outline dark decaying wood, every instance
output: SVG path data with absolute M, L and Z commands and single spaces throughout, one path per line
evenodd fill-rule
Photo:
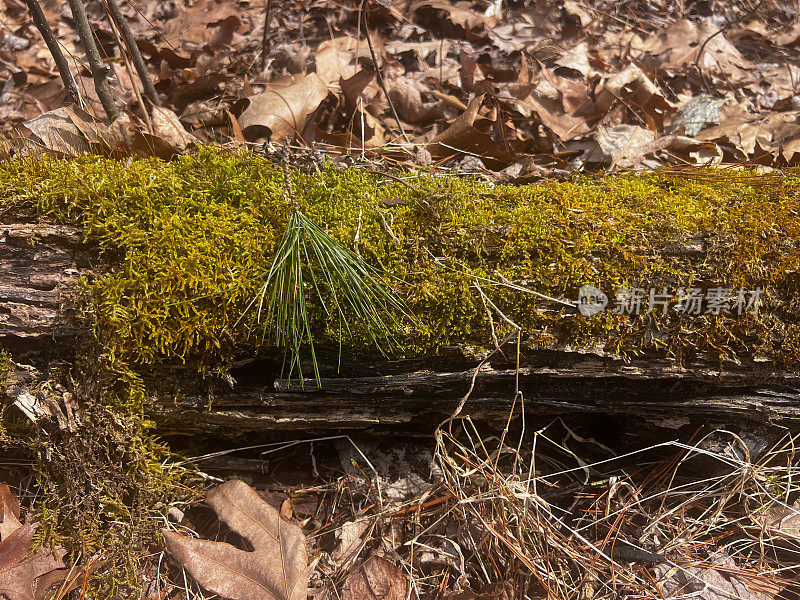
M 15 351 L 30 351 L 35 358 L 51 357 L 55 351 L 73 349 L 74 337 L 85 331 L 70 307 L 77 292 L 75 283 L 79 277 L 90 273 L 89 251 L 82 242 L 83 234 L 73 227 L 35 224 L 0 224 L 0 345 L 15 352 L 15 357 L 25 361 L 27 356 L 19 356 Z
M 564 366 L 523 366 L 520 370 L 521 405 L 531 417 L 601 414 L 637 418 L 656 428 L 675 429 L 700 422 L 748 424 L 800 425 L 800 378 L 797 374 L 772 372 L 762 364 L 747 365 L 722 374 L 707 365 L 678 370 L 670 361 L 637 361 L 629 363 L 591 355 L 551 352 L 525 357 L 535 363 L 545 359 Z M 237 429 L 239 433 L 285 430 L 310 430 L 349 429 L 379 425 L 432 427 L 450 416 L 470 387 L 474 369 L 449 372 L 428 371 L 364 377 L 323 379 L 321 390 L 309 383 L 304 391 L 280 379 L 264 384 L 248 383 L 201 394 L 154 395 L 164 427 L 178 431 Z M 462 413 L 478 420 L 501 420 L 507 417 L 513 403 L 516 372 L 515 368 L 483 366 Z
M 371 355 L 345 357 L 345 377 L 324 377 L 321 390 L 309 381 L 303 389 L 282 379 L 277 365 L 254 362 L 232 371 L 232 379 L 198 383 L 197 377 L 186 368 L 159 369 L 146 383 L 154 414 L 165 434 L 185 435 L 203 431 L 234 435 L 276 432 L 316 432 L 367 427 L 375 425 L 430 429 L 451 414 L 469 388 L 479 359 L 452 351 L 449 355 L 391 362 Z M 530 418 L 560 415 L 608 415 L 621 418 L 632 417 L 658 428 L 674 429 L 699 422 L 800 426 L 800 373 L 776 370 L 769 363 L 752 362 L 719 370 L 717 365 L 697 362 L 680 369 L 670 360 L 643 357 L 630 362 L 597 353 L 584 353 L 566 350 L 527 352 L 522 357 L 519 379 L 526 413 Z M 79 276 L 92 274 L 93 249 L 84 245 L 81 231 L 69 227 L 33 224 L 0 224 L 0 346 L 10 350 L 16 363 L 34 366 L 42 374 L 53 361 L 69 359 L 88 332 L 72 308 Z M 499 355 L 481 368 L 463 413 L 477 420 L 505 420 L 514 400 L 516 370 Z M 32 382 L 31 368 L 16 369 L 25 377 L 11 377 L 9 389 L 17 394 Z M 328 357 L 327 364 L 335 364 L 335 353 Z

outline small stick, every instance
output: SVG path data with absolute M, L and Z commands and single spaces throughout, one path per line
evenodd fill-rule
M 94 81 L 96 91 L 105 112 L 111 122 L 119 118 L 119 112 L 113 99 L 107 79 L 107 70 L 101 58 L 90 27 L 82 0 L 67 0 L 74 19 L 80 40 L 86 54 Z
M 261 48 L 260 71 L 263 72 L 266 67 L 266 63 L 269 52 L 269 26 L 272 0 L 267 0 L 264 17 L 264 22 Z
M 67 61 L 52 31 L 40 5 L 38 0 L 25 0 L 34 23 L 42 36 L 55 62 L 66 91 L 69 101 L 83 108 L 83 103 L 76 84 L 74 77 L 71 72 Z
M 365 35 L 367 39 L 371 56 L 376 72 L 376 78 L 384 94 L 403 137 L 410 146 L 412 144 L 403 127 L 398 114 L 386 88 L 384 78 L 378 65 L 376 56 L 369 32 L 367 16 L 364 8 L 365 0 L 361 1 L 361 8 L 365 29 Z
M 126 19 L 122 13 L 116 0 L 104 0 L 105 4 L 130 53 L 135 68 L 138 74 L 143 87 L 145 96 L 155 106 L 162 106 L 153 84 L 147 67 Z
M 134 81 L 133 72 L 130 62 L 124 51 L 121 51 L 121 55 L 127 72 L 132 84 L 133 90 L 138 102 L 142 109 L 143 116 L 147 130 L 150 134 L 155 134 L 154 128 L 143 99 L 141 91 Z M 112 22 L 111 30 L 118 46 L 122 50 L 123 46 L 123 42 L 120 37 L 118 29 L 114 27 L 113 20 Z

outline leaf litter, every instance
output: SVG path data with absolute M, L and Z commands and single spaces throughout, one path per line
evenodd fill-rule
M 800 535 L 798 502 L 786 503 L 799 494 L 797 434 L 771 440 L 712 429 L 698 431 L 691 442 L 668 441 L 619 454 L 557 418 L 536 431 L 513 425 L 502 432 L 481 426 L 465 415 L 443 423 L 437 431 L 434 449 L 421 442 L 387 440 L 376 442 L 346 438 L 294 441 L 269 449 L 270 456 L 311 444 L 316 456 L 333 459 L 316 463 L 320 471 L 309 483 L 281 484 L 281 476 L 270 476 L 266 485 L 277 492 L 255 492 L 242 482 L 230 481 L 209 493 L 209 503 L 224 521 L 244 507 L 273 505 L 270 522 L 290 526 L 277 507 L 286 511 L 287 491 L 300 524 L 287 530 L 296 541 L 279 559 L 296 565 L 295 574 L 310 565 L 302 579 L 310 597 L 322 600 L 426 599 L 579 598 L 679 598 L 768 600 L 796 593 Z M 221 590 L 236 586 L 245 560 L 256 576 L 275 576 L 278 555 L 235 549 L 220 542 L 194 540 L 176 533 L 166 534 L 166 547 L 206 589 L 230 598 L 273 598 L 269 595 L 226 595 Z M 164 577 L 177 589 L 186 589 L 187 598 L 201 597 L 174 574 Z M 188 558 L 175 550 L 175 539 L 202 548 Z M 257 516 L 237 532 L 250 539 L 264 517 Z M 216 490 L 234 487 L 246 493 L 245 500 L 219 495 Z M 520 423 L 519 403 L 508 423 Z M 405 487 L 413 492 L 397 495 L 389 490 Z M 186 519 L 179 527 L 188 532 L 193 524 Z M 229 454 L 252 452 L 247 447 Z
M 316 144 L 332 154 L 359 152 L 412 164 L 421 147 L 434 156 L 440 168 L 457 166 L 466 157 L 489 179 L 506 178 L 522 167 L 498 174 L 517 162 L 536 177 L 592 168 L 632 169 L 682 164 L 754 163 L 769 166 L 793 165 L 800 161 L 800 129 L 794 126 L 798 76 L 798 16 L 793 5 L 774 2 L 749 3 L 565 2 L 562 7 L 530 0 L 512 2 L 411 0 L 360 1 L 300 0 L 290 3 L 179 0 L 169 3 L 123 4 L 123 11 L 140 46 L 165 112 L 142 106 L 119 49 L 111 42 L 102 45 L 114 74 L 111 84 L 134 141 L 111 135 L 105 151 L 163 155 L 185 151 L 191 142 L 276 142 L 289 133 L 302 145 Z M 98 147 L 64 112 L 64 98 L 54 66 L 21 0 L 2 0 L 6 33 L 0 45 L 0 80 L 5 82 L 0 100 L 0 130 L 16 140 L 15 152 L 28 152 L 27 138 L 57 153 L 72 154 Z M 89 116 L 81 120 L 107 128 L 87 70 L 73 58 L 72 64 Z M 80 46 L 62 0 L 53 0 L 47 12 L 60 42 L 68 49 Z M 114 39 L 100 1 L 88 2 L 88 16 L 100 39 Z
M 63 561 L 67 551 L 63 547 L 47 548 L 39 546 L 35 538 L 38 524 L 29 517 L 23 524 L 22 520 L 22 510 L 16 497 L 11 491 L 7 483 L 0 483 L 0 597 L 9 600 L 43 600 L 54 597 L 62 598 L 70 591 L 80 586 L 96 564 L 90 563 L 83 573 L 81 568 L 67 569 Z

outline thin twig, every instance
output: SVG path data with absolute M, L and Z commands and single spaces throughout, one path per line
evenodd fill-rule
M 40 5 L 38 0 L 25 0 L 34 23 L 44 40 L 56 65 L 68 96 L 69 101 L 83 108 L 83 102 L 78 90 L 75 79 L 71 72 L 67 61 L 52 31 Z
M 265 70 L 266 66 L 267 57 L 269 53 L 270 47 L 269 41 L 271 4 L 272 0 L 267 0 L 264 16 L 264 20 L 261 49 L 260 68 L 261 73 Z
M 96 92 L 106 114 L 111 122 L 115 121 L 120 114 L 113 99 L 107 77 L 107 67 L 103 64 L 88 21 L 82 0 L 67 0 L 69 4 L 80 40 L 87 58 L 94 81 Z
M 362 0 L 360 10 L 364 23 L 365 34 L 376 73 L 376 78 L 384 94 L 403 137 L 410 146 L 412 143 L 405 131 L 401 122 L 398 114 L 387 90 L 383 76 L 380 68 L 377 59 L 371 39 L 366 11 L 364 10 L 365 0 Z
M 142 113 L 148 133 L 155 134 L 155 131 L 152 122 L 145 105 L 140 89 L 135 83 L 133 74 L 133 70 L 131 66 L 130 61 L 123 50 L 123 42 L 120 37 L 118 29 L 113 26 L 113 18 L 111 30 L 118 46 L 121 50 L 121 54 L 126 70 L 131 81 L 133 90 L 138 102 L 142 109 Z
M 126 19 L 122 13 L 116 0 L 104 0 L 106 7 L 122 37 L 131 56 L 133 64 L 139 76 L 146 98 L 155 106 L 161 106 L 161 102 L 154 87 L 147 67 L 128 23 Z

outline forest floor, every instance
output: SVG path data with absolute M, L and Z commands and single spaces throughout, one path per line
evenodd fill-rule
M 473 423 L 468 412 L 425 431 L 367 430 L 293 439 L 196 438 L 175 443 L 151 424 L 142 405 L 101 403 L 73 380 L 74 372 L 60 364 L 35 394 L 10 394 L 3 400 L 0 429 L 0 599 L 95 598 L 282 600 L 434 600 L 678 598 L 767 600 L 800 596 L 800 476 L 795 433 L 700 429 L 632 449 L 604 432 L 616 426 L 604 418 L 554 419 L 539 429 L 526 424 L 519 394 L 509 414 L 491 423 Z M 79 103 L 70 104 L 54 60 L 29 14 L 27 0 L 0 0 L 0 159 L 18 161 L 100 154 L 117 158 L 189 156 L 208 143 L 278 158 L 285 136 L 292 137 L 293 166 L 354 165 L 397 181 L 398 172 L 466 175 L 487 185 L 568 179 L 578 173 L 748 167 L 748 178 L 800 164 L 800 9 L 796 2 L 506 0 L 451 2 L 436 0 L 213 0 L 125 1 L 120 5 L 144 58 L 161 106 L 149 102 L 102 0 L 85 3 L 120 118 L 109 124 L 67 1 L 45 0 L 40 3 L 77 83 Z M 18 377 L 28 367 L 3 353 L 0 379 Z M 113 372 L 132 398 L 141 382 L 122 370 Z M 46 418 L 36 415 L 38 397 L 57 398 Z

